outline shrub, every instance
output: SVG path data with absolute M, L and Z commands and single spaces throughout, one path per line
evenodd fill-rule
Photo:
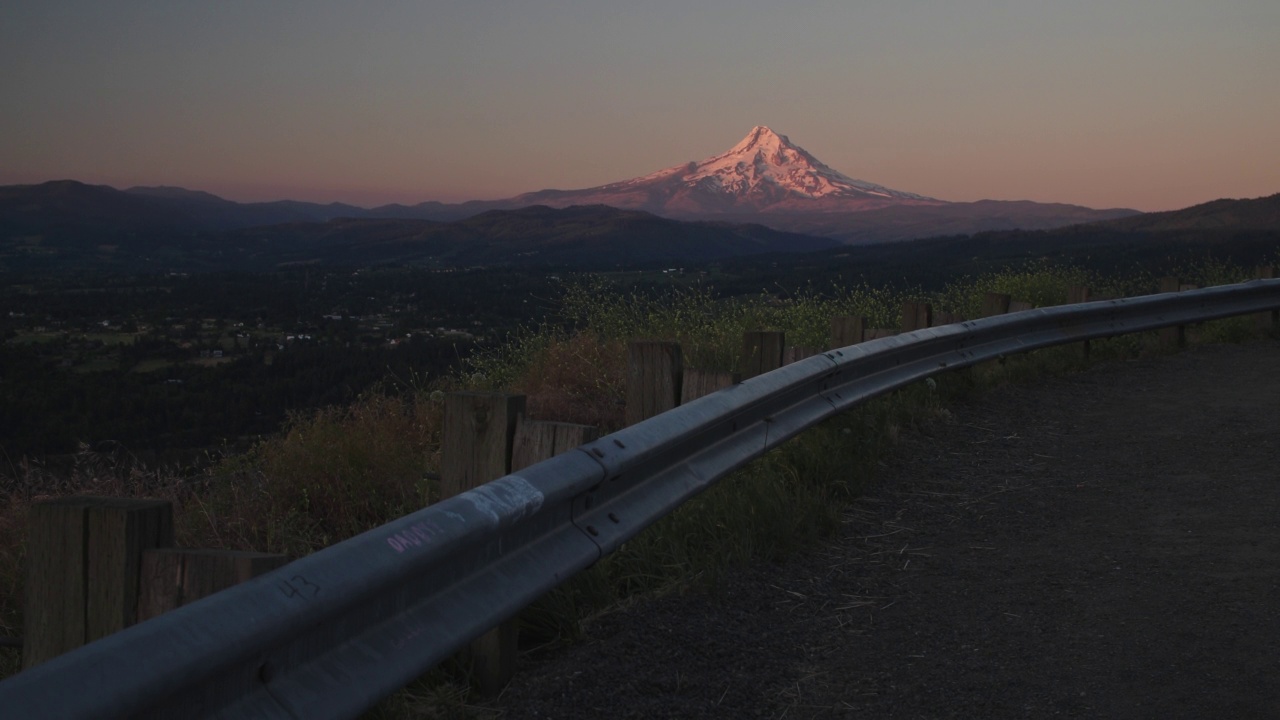
M 190 505 L 185 521 L 192 544 L 303 555 L 424 507 L 434 496 L 433 486 L 425 479 L 430 469 L 438 466 L 440 412 L 425 393 L 408 396 L 366 395 L 348 408 L 325 408 L 306 415 L 293 415 L 283 433 L 264 440 L 244 456 L 226 460 L 203 479 L 202 498 Z

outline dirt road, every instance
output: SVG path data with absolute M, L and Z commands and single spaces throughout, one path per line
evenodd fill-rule
M 530 664 L 497 703 L 509 718 L 737 718 L 749 717 L 952 718 L 1280 718 L 1280 343 L 1269 341 L 1243 346 L 1206 346 L 1168 357 L 1094 367 L 1085 373 L 997 390 L 919 432 L 906 434 L 874 490 L 850 510 L 841 533 L 829 546 L 779 566 L 747 570 L 720 593 L 669 597 L 608 615 L 588 628 L 592 640 Z

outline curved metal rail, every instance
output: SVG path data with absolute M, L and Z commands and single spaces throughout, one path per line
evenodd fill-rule
M 1280 308 L 1280 280 L 1260 280 L 1232 286 L 1041 309 L 916 331 L 830 351 L 740 383 L 551 459 L 406 516 L 252 580 L 90 644 L 0 682 L 0 707 L 15 718 L 177 717 L 345 718 L 356 716 L 607 553 L 725 475 L 813 425 L 860 402 L 940 372 L 1048 346 Z

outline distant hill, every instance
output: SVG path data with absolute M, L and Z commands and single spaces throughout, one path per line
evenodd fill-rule
M 135 187 L 124 191 L 101 185 L 91 185 L 72 180 L 61 180 L 32 185 L 0 186 L 0 236 L 19 234 L 50 235 L 57 239 L 75 242 L 78 234 L 89 233 L 94 241 L 103 237 L 162 231 L 183 233 L 295 222 L 313 222 L 368 213 L 363 208 L 335 203 L 328 205 L 290 201 L 258 203 L 236 203 L 205 192 L 169 187 Z
M 1179 210 L 1146 214 L 1095 224 L 1094 227 L 1127 232 L 1159 232 L 1232 229 L 1243 230 L 1271 230 L 1280 229 L 1280 193 L 1270 196 L 1253 199 L 1222 199 Z
M 967 235 L 983 232 L 1010 230 L 1041 230 L 1126 217 L 1135 217 L 1135 211 L 1125 209 L 1097 210 L 1066 204 L 1039 203 L 1028 201 L 983 201 L 929 205 L 894 206 L 857 212 L 837 213 L 771 213 L 766 220 L 769 226 L 779 229 L 837 239 L 849 244 L 895 242 L 941 236 Z
M 837 246 L 838 242 L 746 224 L 676 221 L 641 212 L 597 206 L 556 209 L 538 206 L 514 210 L 491 211 L 450 223 L 410 219 L 336 218 L 320 222 L 292 222 L 224 230 L 210 228 L 207 216 L 193 218 L 168 203 L 192 199 L 128 193 L 74 183 L 41 188 L 38 204 L 6 204 L 0 192 L 0 270 L 52 270 L 62 267 L 198 271 L 228 269 L 259 270 L 290 264 L 311 263 L 362 266 L 392 263 L 447 267 L 553 266 L 583 268 L 629 267 L 641 264 L 699 262 L 756 253 L 807 252 Z M 76 198 L 72 203 L 61 202 L 64 192 Z
M 1247 266 L 1280 263 L 1280 195 L 1248 200 L 1220 200 L 1181 210 L 1045 230 L 1008 230 L 926 238 L 912 241 L 851 245 L 783 259 L 756 255 L 723 262 L 724 271 L 749 286 L 758 278 L 786 276 L 788 283 L 797 286 L 864 279 L 874 285 L 893 284 L 939 288 L 959 276 L 992 272 L 1026 261 L 1040 259 L 1092 269 L 1107 275 L 1123 274 L 1139 268 L 1147 273 L 1176 274 L 1182 269 L 1203 265 L 1208 258 Z
M 247 250 L 258 247 L 257 258 L 276 262 L 316 262 L 340 264 L 377 264 L 390 263 L 454 267 L 539 265 L 584 268 L 625 267 L 662 262 L 700 262 L 750 254 L 809 252 L 836 246 L 834 241 L 772 230 L 762 226 L 668 220 L 645 212 L 620 210 L 602 205 L 559 209 L 536 206 L 511 211 L 492 211 L 451 223 L 416 220 L 347 219 L 326 222 L 246 229 L 226 235 L 227 244 Z
M 0 186 L 0 231 L 3 235 L 30 234 L 65 237 L 87 232 L 116 235 L 162 230 L 172 231 L 192 228 L 192 223 L 182 205 L 170 199 L 123 192 L 107 186 L 90 185 L 69 180 L 32 185 Z

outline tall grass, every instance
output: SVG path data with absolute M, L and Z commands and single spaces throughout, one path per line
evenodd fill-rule
M 194 546 L 246 549 L 302 556 L 416 510 L 436 499 L 437 485 L 427 477 L 438 464 L 441 412 L 425 391 L 396 396 L 374 392 L 345 408 L 332 407 L 291 417 L 284 431 L 259 443 L 245 455 L 226 459 L 200 478 L 201 490 L 184 503 L 177 522 L 180 538 Z

